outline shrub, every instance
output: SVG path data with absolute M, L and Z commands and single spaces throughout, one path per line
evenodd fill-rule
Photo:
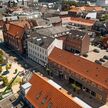
M 2 66 L 0 66 L 0 72 L 2 72 Z
M 7 86 L 8 85 L 8 81 L 7 77 L 2 77 L 3 82 L 4 86 Z

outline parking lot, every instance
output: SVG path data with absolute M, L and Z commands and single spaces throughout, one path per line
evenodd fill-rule
M 105 56 L 106 54 L 108 57 L 108 52 L 104 49 L 100 49 L 100 48 L 96 46 L 90 45 L 89 50 L 88 54 L 87 52 L 88 57 L 86 57 L 80 56 L 82 57 L 93 62 L 95 62 L 95 60 L 99 60 Z M 102 66 L 103 65 L 107 62 L 108 62 L 108 60 L 104 59 L 105 61 L 106 62 L 102 62 Z M 96 49 L 100 52 L 95 52 L 92 50 Z

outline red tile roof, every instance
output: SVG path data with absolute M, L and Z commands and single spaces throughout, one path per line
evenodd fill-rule
M 27 100 L 36 108 L 48 108 L 49 103 L 53 104 L 52 105 L 52 107 L 50 108 L 82 108 L 74 102 L 68 97 L 59 90 L 54 87 L 47 82 L 46 80 L 35 74 L 34 73 L 30 81 L 30 82 L 32 85 L 32 86 L 28 92 L 26 96 Z M 46 98 L 46 102 L 44 104 L 40 103 Z
M 87 11 L 102 11 L 104 9 L 100 6 L 83 6 L 86 12 Z
M 8 33 L 13 36 L 17 36 L 15 37 L 20 38 L 23 36 L 24 30 L 24 29 L 28 29 L 32 27 L 32 24 L 29 24 L 31 23 L 25 20 L 23 20 L 19 21 L 21 20 L 17 21 L 9 22 L 10 23 L 6 24 L 7 30 L 8 28 Z
M 24 32 L 24 28 L 21 27 L 10 23 L 9 26 L 8 33 L 12 36 L 16 37 L 17 38 L 21 38 L 22 37 Z
M 69 11 L 76 12 L 78 12 L 89 11 L 87 12 L 92 11 L 98 11 L 96 12 L 101 11 L 104 9 L 102 7 L 98 6 L 87 6 L 77 7 L 73 7 L 73 5 Z
M 12 24 L 25 28 L 23 27 L 27 26 L 27 28 L 31 28 L 32 25 L 33 24 L 26 20 L 18 20 L 20 21 L 14 21 L 9 23 Z
M 70 22 L 71 23 L 79 24 L 89 26 L 93 26 L 96 21 L 94 20 L 81 18 L 73 17 L 64 17 L 63 19 L 62 17 L 62 22 L 66 23 Z
M 54 48 L 54 49 L 49 56 L 48 59 L 58 64 L 63 66 L 76 73 L 89 80 L 90 81 L 94 82 L 95 83 L 108 90 L 108 68 L 106 68 L 100 65 L 87 60 L 77 56 L 73 55 L 73 54 L 63 50 L 56 48 Z
M 73 5 L 69 11 L 72 12 L 77 12 L 75 13 L 81 12 L 81 11 L 80 7 L 73 7 Z

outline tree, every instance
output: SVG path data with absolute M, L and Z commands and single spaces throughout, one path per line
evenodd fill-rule
M 11 1 L 9 0 L 8 3 L 8 7 L 11 7 Z
M 104 21 L 108 20 L 108 14 L 106 14 L 100 18 L 100 21 Z
M 16 4 L 14 0 L 13 3 L 13 7 L 16 7 L 17 6 L 17 2 Z
M 22 0 L 22 5 L 24 5 L 24 0 Z
M 0 55 L 0 64 L 3 64 L 4 58 L 3 60 L 3 55 Z
M 9 68 L 7 64 L 5 68 L 6 70 L 7 72 Z
M 0 50 L 0 55 L 4 56 L 3 55 L 3 51 L 1 50 Z
M 2 71 L 2 66 L 0 66 L 0 74 Z
M 4 86 L 7 86 L 8 84 L 8 78 L 6 77 L 2 77 L 3 82 Z
M 14 73 L 15 75 L 18 71 L 18 68 L 17 70 L 16 68 Z
M 8 68 L 11 69 L 12 64 L 9 64 Z

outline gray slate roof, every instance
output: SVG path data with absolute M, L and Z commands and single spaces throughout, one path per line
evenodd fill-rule
M 54 38 L 45 36 L 43 35 L 44 36 L 40 35 L 36 35 L 36 31 L 32 31 L 31 34 L 30 32 L 31 38 L 27 40 L 30 41 L 32 43 L 33 43 L 43 48 L 47 49 L 51 44 L 54 40 Z
M 86 34 L 86 32 L 79 30 L 77 30 L 71 29 L 71 34 L 70 32 L 69 38 L 71 38 L 82 39 Z M 67 36 L 67 38 L 68 38 L 68 37 Z
M 46 19 L 50 20 L 48 21 L 53 24 L 53 23 L 57 23 L 62 21 L 60 17 L 51 17 Z
M 69 29 L 61 26 L 57 26 L 55 27 L 41 28 L 36 30 L 38 34 L 44 35 L 47 36 L 53 37 L 53 35 L 59 34 L 64 32 L 71 31 Z

